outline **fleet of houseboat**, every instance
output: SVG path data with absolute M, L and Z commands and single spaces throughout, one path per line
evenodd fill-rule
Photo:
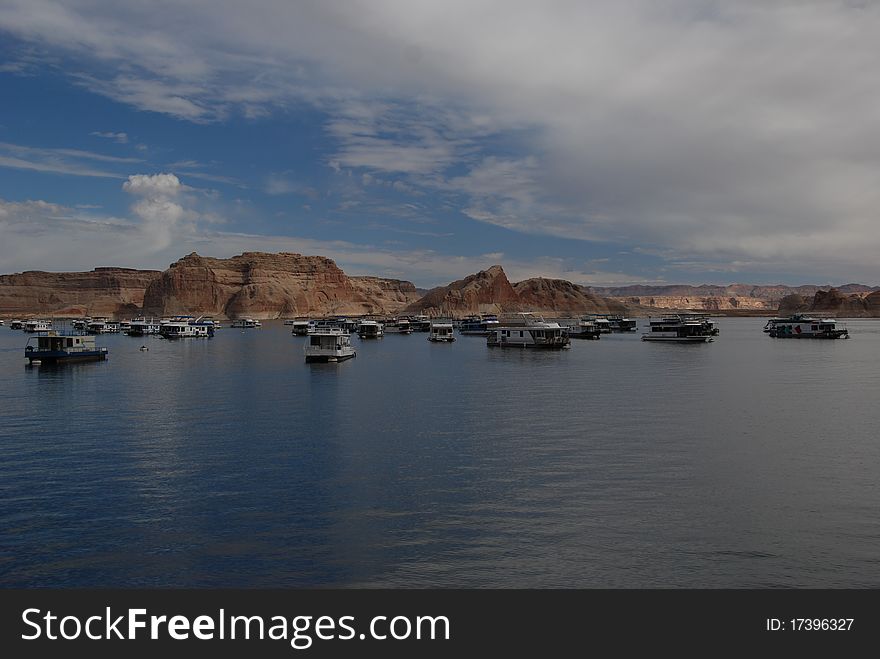
M 459 321 L 415 316 L 386 319 L 371 317 L 356 319 L 341 317 L 316 319 L 298 318 L 284 321 L 294 335 L 309 337 L 304 349 L 306 361 L 340 362 L 356 356 L 350 335 L 356 333 L 363 340 L 381 338 L 385 333 L 408 334 L 424 330 L 430 342 L 454 342 L 456 330 L 463 335 L 484 336 L 488 347 L 510 347 L 540 349 L 570 348 L 571 338 L 597 339 L 604 333 L 636 331 L 636 321 L 615 315 L 588 315 L 559 324 L 532 313 L 525 312 L 502 316 L 485 314 L 469 316 Z M 106 359 L 109 350 L 95 345 L 95 335 L 122 333 L 132 336 L 156 336 L 167 339 L 196 338 L 212 338 L 220 324 L 211 317 L 178 316 L 160 319 L 141 316 L 127 321 L 118 321 L 105 318 L 80 318 L 62 322 L 60 326 L 68 325 L 73 331 L 54 330 L 52 319 L 8 319 L 9 328 L 36 334 L 26 345 L 25 356 L 32 363 L 59 363 Z M 649 342 L 710 343 L 720 332 L 714 320 L 705 313 L 677 313 L 649 319 L 641 338 Z M 772 338 L 829 339 L 849 338 L 849 330 L 835 319 L 797 313 L 791 316 L 769 318 L 762 330 Z M 254 328 L 261 326 L 261 322 L 248 317 L 232 321 L 232 328 Z

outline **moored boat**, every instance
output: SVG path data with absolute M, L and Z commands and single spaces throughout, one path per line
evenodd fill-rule
M 59 334 L 53 330 L 29 339 L 25 349 L 25 356 L 29 361 L 29 363 L 56 364 L 85 361 L 94 361 L 106 359 L 108 352 L 107 347 L 96 347 L 94 336 L 71 334 Z
M 568 336 L 572 338 L 599 340 L 601 333 L 594 319 L 587 316 L 580 319 L 577 323 L 569 325 L 566 329 Z
M 499 327 L 499 321 L 496 315 L 492 314 L 484 314 L 482 315 L 474 315 L 468 316 L 461 320 L 459 326 L 459 334 L 466 335 L 489 336 L 493 331 Z
M 159 335 L 167 339 L 190 338 L 211 338 L 214 334 L 213 324 L 200 323 L 190 316 L 179 316 L 171 319 L 162 320 L 160 324 Z
M 413 331 L 409 319 L 405 318 L 398 318 L 384 324 L 384 329 L 386 333 L 411 334 Z
M 305 358 L 306 362 L 340 362 L 355 357 L 356 352 L 351 343 L 350 335 L 341 328 L 326 328 L 309 334 L 308 341 L 304 347 Z
M 561 349 L 570 347 L 570 339 L 564 328 L 556 322 L 547 322 L 542 317 L 526 312 L 517 314 L 511 318 L 505 320 L 492 330 L 487 338 L 487 347 L 509 347 L 543 349 Z
M 292 328 L 291 333 L 298 336 L 306 336 L 309 332 L 312 326 L 311 321 L 302 319 L 298 319 L 291 321 Z
M 435 342 L 453 342 L 456 340 L 454 334 L 453 323 L 446 321 L 435 321 L 430 323 L 428 341 Z
M 234 319 L 231 325 L 234 328 L 258 328 L 262 327 L 261 321 L 251 318 Z
M 23 326 L 23 330 L 28 333 L 45 332 L 52 329 L 52 321 L 43 319 L 32 319 L 25 322 Z
M 160 329 L 160 322 L 154 319 L 147 320 L 145 317 L 139 317 L 131 320 L 129 323 L 128 336 L 141 336 L 158 334 Z
M 429 332 L 431 328 L 432 323 L 429 317 L 425 315 L 417 315 L 410 318 L 410 323 L 411 327 L 414 332 Z
M 384 328 L 382 324 L 377 321 L 371 320 L 363 320 L 359 323 L 357 331 L 358 335 L 361 339 L 379 338 L 383 336 L 384 332 Z
M 714 323 L 704 314 L 671 314 L 655 320 L 649 320 L 648 332 L 642 335 L 642 341 L 662 342 L 699 343 L 712 342 L 718 331 Z
M 848 328 L 838 325 L 836 319 L 815 317 L 802 314 L 796 314 L 786 319 L 773 319 L 772 326 L 768 320 L 770 328 L 767 332 L 771 338 L 797 338 L 832 339 L 849 338 Z
M 9 326 L 11 330 L 22 330 L 24 326 L 24 321 L 16 319 L 12 319 L 14 320 L 10 320 L 10 324 Z

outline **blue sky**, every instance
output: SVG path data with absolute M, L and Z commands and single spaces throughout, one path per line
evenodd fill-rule
M 0 7 L 0 271 L 86 269 L 103 265 L 162 268 L 190 251 L 221 257 L 250 250 L 291 251 L 332 257 L 349 273 L 401 277 L 423 286 L 437 285 L 500 262 L 514 280 L 541 274 L 596 285 L 639 283 L 880 283 L 877 265 L 880 162 L 876 36 L 880 33 L 880 10 L 851 3 L 579 2 L 254 2 L 119 3 L 88 1 L 9 0 Z

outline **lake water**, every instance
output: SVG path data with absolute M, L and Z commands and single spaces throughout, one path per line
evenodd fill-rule
M 482 337 L 461 337 L 453 344 L 430 344 L 423 333 L 355 343 L 357 358 L 338 365 L 305 364 L 300 339 L 276 321 L 259 330 L 220 329 L 215 339 L 171 341 L 117 335 L 97 338 L 110 349 L 109 361 L 54 368 L 25 366 L 23 333 L 0 327 L 0 584 L 5 586 L 454 587 L 880 587 L 880 390 L 880 321 L 849 321 L 850 341 L 775 341 L 762 333 L 763 319 L 719 319 L 721 337 L 706 345 L 650 344 L 633 335 L 611 335 L 558 352 L 488 349 Z

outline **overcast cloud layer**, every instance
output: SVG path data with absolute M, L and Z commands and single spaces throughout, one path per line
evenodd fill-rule
M 326 113 L 325 129 L 334 148 L 322 156 L 324 166 L 393 181 L 414 193 L 456 199 L 467 217 L 522 233 L 605 242 L 661 258 L 680 271 L 711 269 L 731 271 L 731 279 L 748 280 L 749 271 L 803 273 L 809 278 L 880 282 L 875 264 L 880 238 L 875 215 L 880 203 L 880 60 L 880 5 L 852 2 L 420 2 L 416 1 L 123 3 L 23 0 L 0 4 L 0 27 L 44 55 L 76 62 L 65 70 L 72 83 L 130 106 L 196 123 L 222 122 L 235 115 L 259 119 L 303 105 Z M 152 251 L 164 251 L 183 230 L 197 236 L 199 223 L 168 179 L 130 179 L 126 190 L 134 195 L 130 222 L 157 229 Z M 68 167 L 64 154 L 38 153 L 42 165 L 57 170 Z M 266 192 L 283 195 L 288 189 L 283 177 L 269 177 Z M 93 160 L 87 176 L 106 177 L 107 161 Z M 0 145 L 0 158 L 23 160 L 13 145 Z M 130 137 L 119 131 L 102 136 L 124 145 Z M 8 62 L 7 67 L 41 66 L 30 61 Z M 6 203 L 6 216 L 23 206 Z M 58 208 L 30 208 L 46 215 Z

